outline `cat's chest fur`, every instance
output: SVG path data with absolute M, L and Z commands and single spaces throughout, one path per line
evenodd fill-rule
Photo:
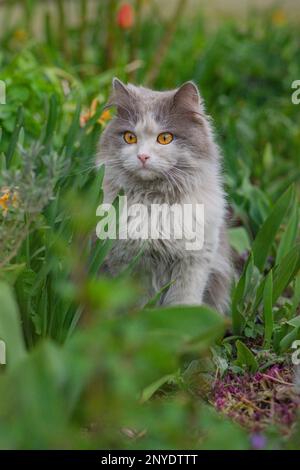
M 203 250 L 187 250 L 187 244 L 191 244 L 192 237 L 203 233 L 203 237 L 212 238 L 212 234 L 216 229 L 223 210 L 223 204 L 216 204 L 216 194 L 212 199 L 205 189 L 198 188 L 190 193 L 181 195 L 170 192 L 163 185 L 160 189 L 140 190 L 136 188 L 125 192 L 126 204 L 125 218 L 120 218 L 120 230 L 123 231 L 122 239 L 117 240 L 111 252 L 110 263 L 113 271 L 118 270 L 121 265 L 126 265 L 142 251 L 142 262 L 145 266 L 162 259 L 167 264 L 191 255 L 201 256 Z M 191 219 L 193 234 L 186 228 L 186 224 L 180 224 L 177 220 L 183 221 L 186 209 Z M 167 219 L 167 228 L 165 219 L 157 215 L 158 211 L 165 208 L 171 219 Z M 199 219 L 199 213 L 195 208 L 202 205 L 205 217 Z M 148 236 L 140 236 L 141 230 L 148 227 Z M 144 207 L 142 214 L 136 210 L 138 206 Z M 176 237 L 172 224 L 175 220 L 176 225 Z M 154 236 L 150 229 L 155 225 Z M 170 228 L 169 234 L 165 232 Z
M 132 247 L 133 251 L 139 250 L 142 246 L 146 256 L 154 257 L 159 256 L 166 259 L 172 260 L 172 258 L 182 257 L 185 251 L 185 243 L 186 237 L 184 225 L 179 220 L 184 218 L 184 211 L 188 204 L 195 206 L 196 201 L 192 198 L 175 198 L 167 194 L 159 191 L 145 192 L 134 191 L 128 193 L 127 200 L 128 215 L 127 219 L 128 243 L 128 247 Z M 134 240 L 134 233 L 137 227 L 137 218 L 139 226 L 138 229 L 143 236 L 139 239 Z M 144 209 L 140 213 L 136 213 L 135 209 L 139 206 Z M 173 224 L 177 224 L 175 228 Z

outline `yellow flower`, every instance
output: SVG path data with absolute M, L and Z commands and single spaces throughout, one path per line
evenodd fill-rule
M 5 216 L 6 216 L 8 211 L 9 205 L 9 192 L 7 189 L 2 196 L 0 198 L 0 206 L 2 209 L 4 217 Z
M 9 208 L 10 205 L 16 209 L 19 205 L 19 195 L 17 191 L 12 192 L 9 188 L 5 187 L 0 190 L 2 194 L 0 197 L 0 206 L 2 209 L 3 215 L 6 216 L 8 212 Z
M 97 108 L 100 103 L 98 99 L 99 98 L 94 98 L 91 104 L 89 109 L 84 112 L 80 117 L 80 123 L 81 127 L 84 127 L 89 120 L 94 116 L 97 110 Z M 111 114 L 109 110 L 104 110 L 99 118 L 97 122 L 101 124 L 102 125 L 111 118 Z
M 101 125 L 102 125 L 106 124 L 104 123 L 110 120 L 111 118 L 111 112 L 107 109 L 103 111 L 98 121 Z
M 274 11 L 272 15 L 272 23 L 277 26 L 281 26 L 285 24 L 287 21 L 286 15 L 284 11 L 282 9 L 278 9 Z

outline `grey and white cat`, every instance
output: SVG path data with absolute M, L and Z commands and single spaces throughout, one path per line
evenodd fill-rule
M 149 278 L 149 296 L 158 291 L 170 282 L 170 287 L 161 296 L 160 303 L 164 305 L 175 304 L 210 304 L 223 313 L 226 309 L 232 273 L 230 259 L 230 253 L 226 236 L 226 205 L 222 182 L 219 150 L 215 143 L 209 119 L 206 114 L 196 85 L 192 82 L 185 83 L 178 89 L 160 92 L 130 84 L 126 85 L 116 78 L 113 81 L 113 91 L 108 106 L 116 106 L 116 115 L 106 127 L 101 137 L 97 161 L 98 165 L 105 164 L 104 190 L 107 202 L 111 202 L 122 188 L 127 197 L 128 205 L 140 203 L 148 205 L 155 204 L 204 204 L 205 212 L 204 230 L 205 236 L 203 250 L 187 251 L 183 240 L 147 240 L 144 253 L 137 267 L 141 274 L 147 273 Z M 142 240 L 116 240 L 108 259 L 108 269 L 114 275 L 126 266 L 140 250 Z

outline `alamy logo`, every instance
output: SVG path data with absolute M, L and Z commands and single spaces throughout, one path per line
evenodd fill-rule
M 293 90 L 294 88 L 295 90 L 292 94 L 291 99 L 293 104 L 297 105 L 300 104 L 300 80 L 294 80 L 291 86 Z
M 292 363 L 295 365 L 300 365 L 300 340 L 295 340 L 292 344 L 291 348 L 295 350 L 292 355 Z
M 6 363 L 6 345 L 4 341 L 2 340 L 0 340 L 0 365 L 5 365 Z
M 4 81 L 0 80 L 0 104 L 5 105 L 6 103 L 6 83 Z
M 108 239 L 157 240 L 184 240 L 186 250 L 202 250 L 204 242 L 204 204 L 153 204 L 149 205 L 139 204 L 134 204 L 128 205 L 126 196 L 119 197 L 119 211 L 111 204 L 101 204 L 97 209 L 96 213 L 101 219 L 97 225 L 96 230 L 97 237 L 102 240 Z

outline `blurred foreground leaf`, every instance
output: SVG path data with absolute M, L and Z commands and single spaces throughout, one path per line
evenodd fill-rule
M 18 307 L 15 300 L 12 289 L 9 285 L 1 281 L 0 282 L 0 339 L 4 341 L 6 345 L 7 357 L 7 368 L 13 368 L 26 356 L 24 340 L 23 338 Z

